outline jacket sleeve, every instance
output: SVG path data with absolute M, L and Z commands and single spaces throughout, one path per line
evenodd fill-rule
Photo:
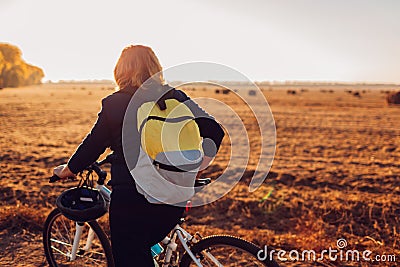
M 102 109 L 98 114 L 98 118 L 89 134 L 87 135 L 71 157 L 68 162 L 68 166 L 71 171 L 76 174 L 82 171 L 88 166 L 97 160 L 100 155 L 104 152 L 106 148 L 110 146 L 110 136 L 111 136 L 107 119 L 104 109 L 104 99 L 102 102 Z
M 219 123 L 209 114 L 203 109 L 194 101 L 188 97 L 185 93 L 179 90 L 176 90 L 176 99 L 181 102 L 184 102 L 189 108 L 192 112 L 195 117 L 195 121 L 199 128 L 201 137 L 203 137 L 203 145 L 202 143 L 204 154 L 207 156 L 214 157 L 218 151 L 220 147 L 222 140 L 225 135 L 223 129 Z

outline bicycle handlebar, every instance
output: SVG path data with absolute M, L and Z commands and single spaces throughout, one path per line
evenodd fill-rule
M 111 154 L 110 154 L 103 160 L 99 162 L 95 162 L 88 166 L 88 167 L 84 169 L 90 171 L 92 170 L 97 174 L 99 178 L 97 183 L 101 185 L 103 185 L 105 180 L 107 176 L 107 172 L 102 170 L 100 166 L 105 164 L 107 163 L 111 163 L 115 159 L 115 155 Z M 199 178 L 197 179 L 196 179 L 194 187 L 199 187 L 207 185 L 211 182 L 211 178 Z M 54 174 L 54 175 L 49 178 L 49 183 L 53 183 L 59 181 L 61 178 Z
M 100 166 L 105 164 L 107 163 L 111 163 L 112 161 L 115 157 L 115 155 L 111 154 L 110 154 L 103 160 L 99 162 L 95 162 L 93 163 L 89 166 L 84 169 L 89 171 L 92 170 L 99 176 L 99 184 L 104 184 L 107 174 L 107 172 L 102 170 L 100 167 Z M 54 175 L 49 178 L 49 183 L 53 183 L 59 181 L 61 178 L 54 174 Z

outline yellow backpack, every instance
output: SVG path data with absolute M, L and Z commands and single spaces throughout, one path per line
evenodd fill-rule
M 141 145 L 144 151 L 155 161 L 157 154 L 170 151 L 184 151 L 197 150 L 201 151 L 201 138 L 199 128 L 194 120 L 194 116 L 190 109 L 184 104 L 175 99 L 167 99 L 165 102 L 165 109 L 163 110 L 154 102 L 147 102 L 141 105 L 138 111 L 138 129 L 141 140 Z
M 139 107 L 137 114 L 137 126 L 140 138 L 140 152 L 136 166 L 131 172 L 135 180 L 138 191 L 145 196 L 148 201 L 152 203 L 164 203 L 168 204 L 185 203 L 194 195 L 194 187 L 195 179 L 203 158 L 202 144 L 202 140 L 199 129 L 194 116 L 190 109 L 183 103 L 175 99 L 164 99 L 161 105 L 154 101 L 146 102 Z

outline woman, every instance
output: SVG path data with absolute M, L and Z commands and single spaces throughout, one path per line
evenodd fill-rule
M 110 222 L 111 240 L 115 266 L 139 266 L 143 267 L 154 266 L 150 250 L 151 246 L 159 242 L 172 230 L 183 214 L 183 208 L 164 204 L 153 204 L 148 202 L 144 196 L 137 191 L 134 181 L 124 159 L 122 140 L 122 129 L 125 112 L 132 97 L 141 85 L 151 77 L 153 82 L 157 83 L 159 88 L 172 91 L 171 97 L 186 104 L 196 117 L 195 121 L 199 127 L 200 134 L 203 139 L 204 158 L 200 169 L 207 167 L 218 150 L 224 135 L 222 128 L 215 120 L 180 90 L 172 89 L 164 84 L 161 65 L 151 48 L 140 45 L 133 45 L 127 47 L 123 50 L 114 70 L 114 78 L 120 90 L 102 100 L 102 108 L 92 129 L 69 160 L 67 164 L 56 167 L 53 173 L 62 178 L 74 176 L 95 161 L 109 147 L 116 156 L 111 168 L 111 182 L 112 190 L 109 216 Z M 139 151 L 140 140 L 138 137 L 135 145 Z

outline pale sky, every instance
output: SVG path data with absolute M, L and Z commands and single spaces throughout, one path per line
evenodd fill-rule
M 129 44 L 144 44 L 152 47 L 165 68 L 185 62 L 206 61 L 227 65 L 234 68 L 255 81 L 272 80 L 282 81 L 286 80 L 391 82 L 400 83 L 400 0 L 275 0 L 241 0 L 193 0 L 143 1 L 59 0 L 0 0 L 0 41 L 14 44 L 21 48 L 26 61 L 43 68 L 46 75 L 45 80 L 94 79 L 112 79 L 114 66 L 123 47 Z

